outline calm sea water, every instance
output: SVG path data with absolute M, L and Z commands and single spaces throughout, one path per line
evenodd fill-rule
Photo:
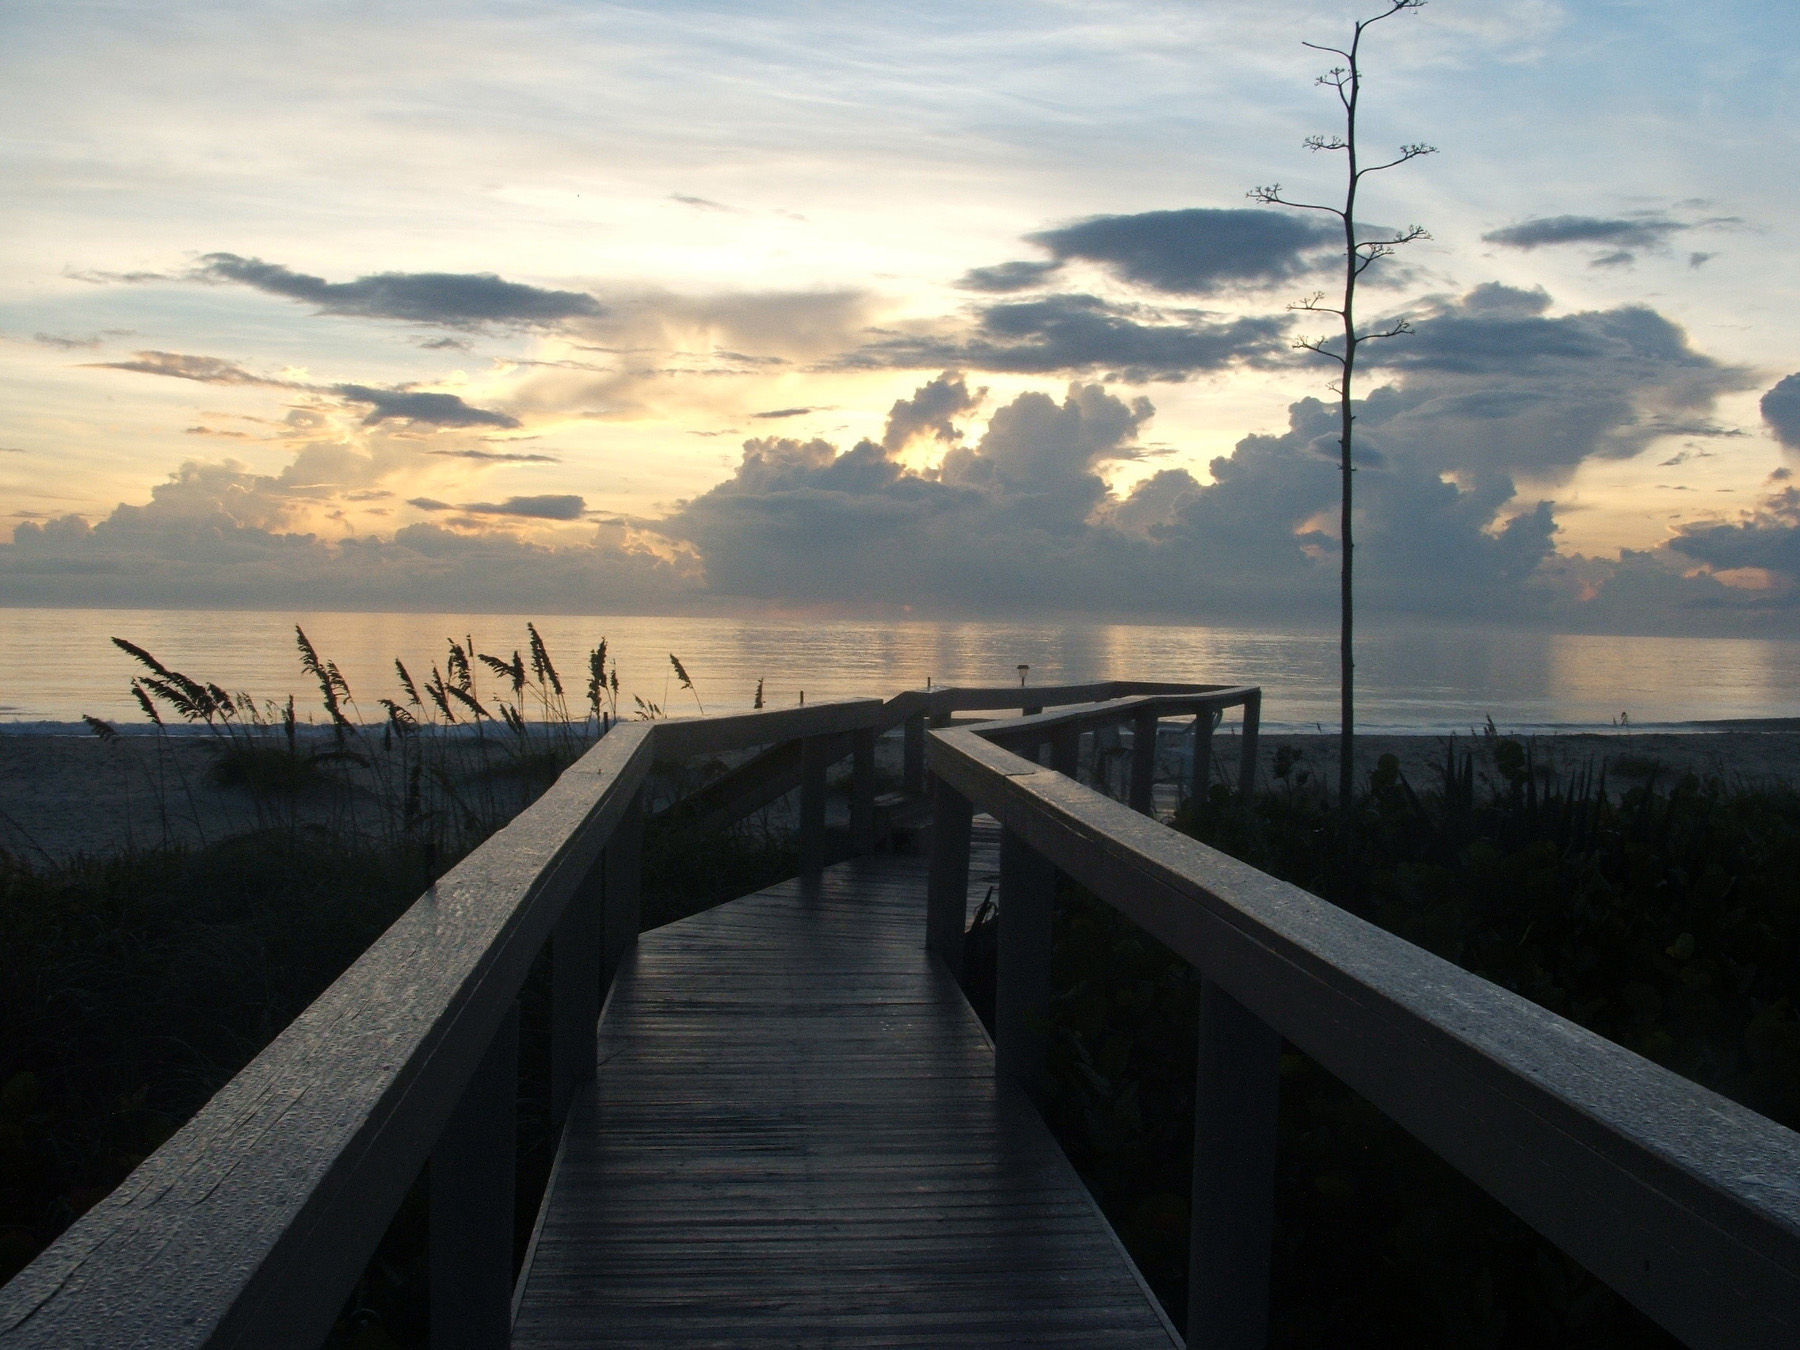
M 696 711 L 694 699 L 673 680 L 668 657 L 680 656 L 709 712 L 748 708 L 760 678 L 769 707 L 845 695 L 886 694 L 926 684 L 1014 684 L 1024 663 L 1031 683 L 1127 678 L 1255 683 L 1265 688 L 1264 723 L 1274 728 L 1333 729 L 1337 713 L 1335 633 L 1103 623 L 861 622 L 850 620 L 542 616 L 537 625 L 572 691 L 583 686 L 586 652 L 604 636 L 619 666 L 626 706 L 635 693 L 678 713 Z M 1372 632 L 1359 643 L 1359 724 L 1364 730 L 1463 731 L 1491 716 L 1505 729 L 1607 727 L 1626 715 L 1633 726 L 1731 718 L 1800 717 L 1800 641 L 1576 636 L 1414 628 Z M 347 678 L 366 718 L 380 717 L 378 698 L 400 696 L 392 662 L 398 656 L 419 679 L 447 654 L 446 638 L 472 636 L 477 650 L 505 657 L 526 645 L 525 616 L 495 615 L 0 609 L 0 723 L 76 722 L 84 713 L 129 724 L 143 720 L 128 692 L 135 665 L 109 638 L 126 637 L 189 676 L 317 710 L 317 689 L 299 667 L 293 631 L 297 623 Z

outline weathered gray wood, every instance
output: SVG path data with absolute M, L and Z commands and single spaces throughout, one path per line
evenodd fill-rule
M 826 862 L 825 816 L 826 812 L 826 772 L 832 757 L 830 743 L 823 737 L 808 737 L 802 741 L 799 826 L 799 864 L 802 880 L 816 882 Z
M 593 1071 L 595 1035 L 601 1001 L 604 941 L 605 851 L 584 877 L 555 928 L 551 941 L 552 1012 L 551 1017 L 551 1117 L 553 1128 L 561 1125 L 576 1085 L 584 1081 Z
M 309 1346 L 317 1343 L 437 1139 L 531 966 L 605 846 L 602 960 L 608 970 L 621 959 L 636 928 L 638 789 L 653 759 L 674 760 L 801 737 L 838 738 L 921 714 L 936 723 L 955 710 L 932 690 L 880 704 L 865 700 L 718 718 L 618 725 L 539 802 L 450 872 L 309 1009 L 163 1148 L 0 1293 L 0 1346 L 78 1344 Z M 1006 690 L 960 691 L 956 706 L 1005 708 L 1018 696 Z M 1191 694 L 1197 687 L 1112 685 L 1060 691 L 1082 699 L 1152 688 Z M 580 1006 L 564 999 L 561 1016 L 565 1062 Z M 1049 704 L 1059 691 L 1033 690 Z
M 905 792 L 912 795 L 922 795 L 925 790 L 925 715 L 922 710 L 908 714 L 903 721 L 903 763 L 902 786 Z
M 813 894 L 790 882 L 645 934 L 601 1023 L 601 1074 L 576 1108 L 520 1297 L 513 1344 L 521 1350 L 657 1346 L 1112 1347 L 1178 1344 L 1023 1095 L 996 1079 L 985 1036 L 950 975 L 918 945 L 925 866 L 918 857 L 881 855 L 830 868 Z
M 1398 1122 L 1681 1339 L 1702 1347 L 1792 1347 L 1800 1334 L 1800 1136 L 1339 909 L 991 745 L 970 730 L 934 732 L 927 755 L 933 773 L 1194 965 L 1240 1003 Z
M 856 855 L 872 852 L 874 845 L 875 757 L 876 730 L 869 726 L 852 732 L 851 848 Z
M 656 754 L 659 761 L 679 761 L 695 754 L 713 754 L 805 737 L 839 734 L 876 725 L 884 706 L 879 699 L 861 698 L 823 701 L 799 707 L 690 718 L 672 718 L 656 722 Z
M 1073 725 L 1057 727 L 1050 738 L 1051 753 L 1050 764 L 1056 771 L 1074 779 L 1078 776 L 1081 727 Z
M 433 1150 L 429 1175 L 430 1338 L 431 1350 L 502 1350 L 508 1343 L 511 1316 L 518 1066 L 519 1017 L 516 1004 L 501 1024 Z
M 801 752 L 799 741 L 777 743 L 668 806 L 658 817 L 699 837 L 727 828 L 735 822 L 792 792 L 799 785 Z
M 926 949 L 943 963 L 953 976 L 960 978 L 965 927 L 972 808 L 968 799 L 938 779 L 933 785 L 933 808 L 926 918 Z
M 1133 718 L 1133 738 L 1130 785 L 1128 801 L 1132 809 L 1148 815 L 1154 810 L 1153 796 L 1158 718 L 1154 710 L 1137 712 Z
M 125 1182 L 0 1291 L 0 1347 L 178 1346 L 317 1347 L 438 1137 L 561 912 L 651 763 L 647 727 L 624 724 L 616 727 L 529 809 L 443 877 L 342 976 Z
M 1254 791 L 1260 720 L 1261 690 L 1252 690 L 1243 703 L 1243 719 L 1240 742 L 1239 777 L 1239 793 L 1246 802 Z
M 1056 869 L 1009 830 L 1002 835 L 1000 863 L 1000 896 L 995 1004 L 995 1069 L 1032 1092 L 1041 1085 L 1046 1065 L 1053 918 L 1056 883 Z
M 1194 742 L 1190 771 L 1189 796 L 1197 800 L 1205 800 L 1210 789 L 1213 732 L 1220 714 L 1213 710 L 1204 710 L 1196 714 L 1193 722 Z
M 604 999 L 618 968 L 634 946 L 641 926 L 641 879 L 644 818 L 643 793 L 639 789 L 626 802 L 602 856 L 602 916 L 603 940 L 600 997 Z
M 1187 1344 L 1197 1350 L 1260 1350 L 1267 1345 L 1271 1246 L 1273 1232 L 1280 1036 L 1209 979 L 1202 983 L 1197 1074 Z

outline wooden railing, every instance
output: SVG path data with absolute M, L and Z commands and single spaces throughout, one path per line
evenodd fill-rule
M 1070 736 L 1097 716 L 1148 718 L 1186 709 L 1182 700 L 1122 699 L 1102 707 L 931 732 L 927 764 L 936 778 L 927 944 L 953 966 L 960 958 L 971 812 L 986 811 L 1003 824 L 995 1039 L 997 1069 L 1031 1084 L 1044 1069 L 1052 903 L 1060 870 L 1186 959 L 1202 977 L 1192 1218 L 1188 1344 L 1248 1350 L 1266 1343 L 1279 1051 L 1284 1038 L 1365 1097 L 1673 1334 L 1695 1347 L 1800 1346 L 1800 1136 L 1295 887 L 1229 858 L 1071 780 Z M 1040 768 L 1033 752 L 1047 741 L 1054 765 Z
M 532 806 L 444 875 L 344 974 L 129 1178 L 0 1291 L 0 1347 L 317 1347 L 421 1169 L 429 1160 L 431 1338 L 434 1346 L 504 1346 L 511 1320 L 518 998 L 528 972 L 548 944 L 551 970 L 551 1094 L 554 1125 L 594 1066 L 596 1021 L 614 971 L 637 938 L 644 783 L 657 762 L 771 746 L 797 746 L 802 875 L 815 875 L 825 859 L 826 769 L 842 757 L 852 759 L 851 846 L 868 844 L 876 735 L 915 718 L 945 721 L 958 711 L 1089 701 L 1147 687 L 1110 684 L 1029 690 L 943 690 L 745 714 L 617 725 Z M 1245 704 L 1253 735 L 1254 691 L 1226 690 L 1209 705 Z M 1199 686 L 1152 686 L 1195 694 Z

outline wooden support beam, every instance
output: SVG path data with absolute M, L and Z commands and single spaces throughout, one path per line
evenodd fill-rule
M 1135 715 L 1133 719 L 1133 738 L 1128 805 L 1134 810 L 1144 814 L 1153 813 L 1153 788 L 1158 718 L 1153 711 Z
M 858 729 L 852 733 L 852 756 L 851 845 L 854 855 L 866 855 L 874 850 L 875 753 L 876 733 L 872 727 Z
M 510 1340 L 518 1071 L 519 1018 L 516 1002 L 501 1024 L 431 1154 L 429 1178 L 430 1342 L 432 1350 L 502 1350 Z
M 1081 727 L 1072 724 L 1056 728 L 1051 735 L 1051 756 L 1050 767 L 1072 779 L 1076 779 L 1078 775 Z
M 1256 688 L 1247 695 L 1243 704 L 1243 716 L 1239 769 L 1239 793 L 1247 802 L 1254 791 L 1257 760 L 1260 718 L 1261 690 Z
M 803 883 L 816 885 L 822 874 L 826 859 L 825 813 L 826 803 L 826 773 L 830 752 L 827 737 L 808 737 L 802 740 L 802 756 L 799 837 L 800 875 Z
M 933 779 L 933 821 L 931 837 L 927 900 L 926 947 L 955 975 L 960 977 L 967 902 L 970 840 L 973 811 L 970 800 L 939 779 Z
M 1003 833 L 1001 846 L 997 976 L 995 1003 L 995 1073 L 1011 1078 L 1029 1090 L 1041 1085 L 1046 1063 L 1052 925 L 1056 884 L 1056 868 L 1009 829 Z
M 1268 1340 L 1270 1254 L 1273 1229 L 1280 1035 L 1209 979 L 1202 982 L 1196 1098 L 1187 1345 L 1198 1350 L 1263 1350 Z
M 903 789 L 908 795 L 919 796 L 925 793 L 925 745 L 926 715 L 922 710 L 907 717 L 903 724 Z
M 1219 711 L 1215 709 L 1204 709 L 1196 715 L 1193 723 L 1194 741 L 1190 770 L 1189 797 L 1204 802 L 1210 787 L 1213 733 L 1219 717 Z

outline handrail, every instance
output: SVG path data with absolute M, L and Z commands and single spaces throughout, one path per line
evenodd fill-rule
M 928 943 L 951 962 L 961 945 L 969 812 L 983 809 L 1004 826 L 996 1048 L 998 1067 L 1028 1080 L 1041 1070 L 1048 985 L 1049 917 L 1057 869 L 1075 879 L 1187 960 L 1203 977 L 1200 1075 L 1197 1101 L 1189 1344 L 1250 1347 L 1266 1339 L 1268 1246 L 1272 1217 L 1276 1075 L 1281 1037 L 1305 1051 L 1678 1337 L 1700 1347 L 1800 1345 L 1800 1135 L 1295 887 L 1266 875 L 995 744 L 1037 719 L 932 732 L 928 759 L 937 783 Z
M 847 738 L 870 746 L 881 702 L 868 698 L 713 718 L 617 724 L 532 805 L 438 880 L 335 982 L 164 1145 L 0 1291 L 0 1347 L 124 1346 L 317 1347 L 426 1159 L 456 1159 L 433 1173 L 433 1323 L 455 1328 L 461 1343 L 504 1343 L 510 1285 L 512 1096 L 481 1090 L 503 1078 L 516 1053 L 516 998 L 545 942 L 552 948 L 552 1083 L 559 1114 L 581 1076 L 592 1073 L 601 986 L 636 939 L 640 789 L 656 758 L 800 738 L 808 764 L 802 789 L 803 869 L 819 863 L 805 836 L 822 828 L 826 757 Z

